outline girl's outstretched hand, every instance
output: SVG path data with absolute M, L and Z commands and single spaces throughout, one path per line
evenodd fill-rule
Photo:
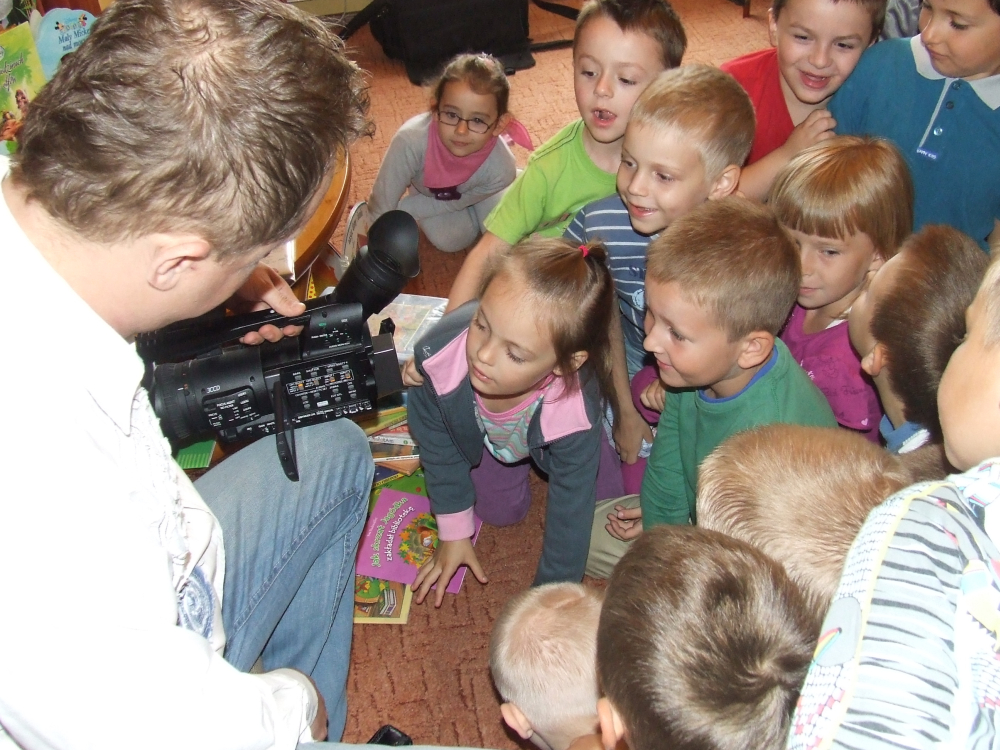
M 460 566 L 466 565 L 482 584 L 489 582 L 475 554 L 471 539 L 451 541 L 441 541 L 432 557 L 420 569 L 411 587 L 416 593 L 416 604 L 421 604 L 436 583 L 435 607 L 441 606 L 447 586 Z

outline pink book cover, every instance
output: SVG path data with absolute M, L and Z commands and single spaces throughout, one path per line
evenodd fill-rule
M 360 576 L 370 576 L 411 585 L 415 579 L 419 567 L 430 558 L 438 543 L 437 523 L 431 512 L 429 499 L 425 496 L 401 492 L 387 487 L 382 489 L 370 514 L 360 543 L 356 572 Z M 454 576 L 446 589 L 447 593 L 456 594 L 460 591 L 467 569 L 464 565 Z M 482 522 L 476 517 L 472 543 L 476 543 Z

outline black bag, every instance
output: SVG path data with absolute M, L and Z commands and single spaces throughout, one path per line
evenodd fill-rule
M 419 85 L 439 72 L 444 63 L 454 56 L 464 52 L 486 52 L 501 60 L 508 72 L 533 67 L 535 63 L 529 48 L 528 29 L 528 0 L 374 0 L 373 4 L 378 3 L 370 20 L 371 31 L 388 57 L 404 61 L 410 82 Z

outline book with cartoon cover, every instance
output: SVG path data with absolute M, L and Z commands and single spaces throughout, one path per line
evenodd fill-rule
M 429 498 L 410 492 L 404 492 L 386 487 L 381 490 L 370 515 L 361 539 L 356 572 L 358 576 L 366 576 L 409 584 L 415 580 L 419 567 L 430 558 L 438 544 L 437 523 L 431 512 Z M 457 594 L 460 590 L 467 570 L 463 565 L 455 575 L 446 589 L 448 593 Z M 482 522 L 476 517 L 472 544 L 476 543 Z
M 403 583 L 365 576 L 355 576 L 354 619 L 355 624 L 407 624 L 412 598 L 412 591 L 409 586 Z
M 22 23 L 0 34 L 0 154 L 10 154 L 16 150 L 16 139 L 31 102 L 44 85 L 46 81 L 41 60 L 38 55 L 29 24 Z

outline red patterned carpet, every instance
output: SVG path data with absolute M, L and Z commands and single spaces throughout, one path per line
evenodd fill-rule
M 414 605 L 407 626 L 356 626 L 348 690 L 349 703 L 345 742 L 366 742 L 380 725 L 390 722 L 411 735 L 416 743 L 496 748 L 531 747 L 504 729 L 487 664 L 487 646 L 491 625 L 507 599 L 531 583 L 540 552 L 544 513 L 545 483 L 533 475 L 533 504 L 526 520 L 510 528 L 484 527 L 476 550 L 491 582 L 483 587 L 469 575 L 460 596 L 447 596 L 441 609 Z M 363 199 L 371 188 L 382 156 L 394 132 L 405 120 L 427 107 L 427 93 L 408 82 L 402 64 L 387 59 L 366 28 L 350 39 L 351 56 L 371 74 L 372 116 L 378 128 L 373 138 L 362 141 L 352 149 L 353 173 L 350 203 Z M 743 20 L 740 7 L 727 0 L 673 0 L 684 23 L 690 44 L 684 61 L 716 64 L 767 45 L 766 2 L 754 0 L 753 17 Z M 512 76 L 511 110 L 527 127 L 537 145 L 577 115 L 573 101 L 571 55 L 568 49 L 535 54 L 537 66 Z M 422 273 L 405 291 L 445 297 L 465 254 L 446 255 L 423 243 L 421 247 Z M 534 42 L 572 37 L 573 23 L 531 6 L 530 30 Z M 527 159 L 526 151 L 516 149 L 521 165 Z M 342 227 L 333 240 L 339 243 Z

